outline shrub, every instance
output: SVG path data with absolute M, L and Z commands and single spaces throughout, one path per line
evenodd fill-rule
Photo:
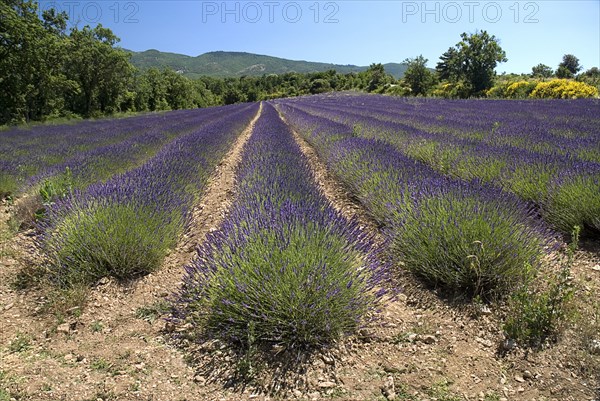
M 536 219 L 533 212 L 514 197 L 488 188 L 469 188 L 462 186 L 453 186 L 417 200 L 412 208 L 395 210 L 389 231 L 391 252 L 406 264 L 407 268 L 428 283 L 455 295 L 480 296 L 486 299 L 501 298 L 525 280 L 524 264 L 537 265 L 549 238 L 548 233 Z
M 39 193 L 44 204 L 52 203 L 54 200 L 67 197 L 73 189 L 74 185 L 74 180 L 70 168 L 66 166 L 65 172 L 44 180 L 40 186 Z
M 80 190 L 75 190 L 66 198 L 57 200 L 49 207 L 40 227 L 43 234 L 37 242 L 47 260 L 51 279 L 62 287 L 88 285 L 105 276 L 127 279 L 150 272 L 158 268 L 168 250 L 174 246 L 189 222 L 192 204 L 204 188 L 210 174 L 235 138 L 257 110 L 258 105 L 244 105 L 218 109 L 214 119 L 209 119 L 205 124 L 197 122 L 186 129 L 187 133 L 168 143 L 142 165 L 115 176 L 104 182 L 98 182 Z M 65 185 L 52 185 L 47 192 L 52 199 L 56 188 L 61 188 Z
M 543 201 L 543 210 L 544 218 L 563 232 L 568 233 L 571 228 L 576 225 L 582 227 L 586 225 L 593 227 L 600 231 L 600 174 L 588 175 L 573 174 L 557 178 L 550 185 L 547 198 Z
M 471 87 L 469 83 L 462 81 L 458 81 L 460 82 L 450 83 L 448 82 L 439 84 L 432 92 L 433 96 L 453 99 L 458 98 L 468 98 L 471 91 Z
M 395 85 L 391 85 L 385 88 L 385 94 L 393 96 L 398 96 L 402 97 L 409 96 L 413 93 L 412 92 L 410 88 L 404 85 L 400 85 L 396 84 Z
M 353 332 L 370 317 L 384 291 L 379 290 L 386 270 L 371 257 L 371 241 L 355 224 L 347 221 L 334 210 L 315 184 L 314 176 L 287 126 L 281 121 L 273 107 L 267 104 L 256 124 L 252 136 L 245 149 L 238 173 L 237 198 L 221 230 L 210 235 L 198 251 L 198 258 L 187 268 L 184 283 L 174 302 L 174 317 L 176 321 L 190 323 L 198 339 L 217 338 L 236 347 L 241 346 L 250 355 L 256 346 L 280 345 L 287 350 L 306 350 L 333 342 L 342 335 Z
M 502 82 L 497 84 L 486 92 L 486 96 L 492 98 L 500 98 L 523 99 L 527 98 L 537 85 L 539 81 L 530 81 L 522 80 L 520 81 L 506 82 Z
M 527 98 L 536 87 L 539 83 L 536 81 L 519 81 L 511 83 L 506 89 L 505 97 L 509 98 L 518 99 L 523 99 Z
M 372 306 L 375 296 L 370 291 L 364 257 L 360 252 L 349 247 L 346 239 L 324 227 L 313 226 L 305 222 L 299 221 L 273 229 L 263 229 L 233 243 L 229 241 L 220 241 L 211 247 L 205 246 L 188 274 L 181 300 L 187 303 L 186 315 L 209 337 L 218 337 L 248 347 L 248 330 L 252 326 L 254 337 L 262 343 L 281 345 L 288 349 L 308 348 L 326 344 L 357 329 Z
M 443 176 L 431 168 L 399 152 L 396 147 L 379 140 L 346 136 L 329 144 L 326 131 L 321 134 L 325 139 L 316 138 L 314 142 L 318 152 L 324 154 L 328 164 L 337 177 L 379 223 L 386 228 L 391 258 L 405 262 L 406 266 L 427 282 L 451 292 L 469 297 L 480 295 L 487 298 L 502 297 L 523 279 L 521 272 L 524 262 L 536 264 L 545 251 L 544 247 L 550 243 L 552 235 L 539 220 L 528 204 L 515 196 L 474 181 L 464 181 Z M 451 160 L 455 157 L 452 152 L 425 144 L 410 151 L 406 145 L 401 150 L 423 159 L 435 158 L 436 151 Z M 467 169 L 480 171 L 482 167 L 473 162 Z M 503 168 L 502 164 L 488 170 L 488 174 Z M 374 125 L 375 132 L 383 132 L 382 128 Z M 316 120 L 312 117 L 300 115 L 301 118 Z
M 89 204 L 79 202 L 74 199 L 67 199 L 68 206 L 59 208 L 61 216 L 51 216 L 51 220 L 60 222 L 47 229 L 41 241 L 41 247 L 47 258 L 51 280 L 61 287 L 67 288 L 79 285 L 90 285 L 102 277 L 111 276 L 121 279 L 129 278 L 148 273 L 158 268 L 169 248 L 173 247 L 184 224 L 181 212 L 166 210 L 143 203 L 113 203 L 109 200 L 99 199 Z
M 545 98 L 564 99 L 587 98 L 598 97 L 598 89 L 585 83 L 564 79 L 557 79 L 546 82 L 539 82 L 529 96 L 533 98 Z
M 511 82 L 502 82 L 497 84 L 488 90 L 486 92 L 486 96 L 490 98 L 505 98 L 506 96 L 506 91 L 508 87 L 513 83 Z
M 572 299 L 574 291 L 570 281 L 570 270 L 572 266 L 574 252 L 577 248 L 580 228 L 576 225 L 572 234 L 572 242 L 567 249 L 567 260 L 556 276 L 545 277 L 536 277 L 536 271 L 526 264 L 524 270 L 529 276 L 512 296 L 509 302 L 509 312 L 503 325 L 503 329 L 507 338 L 515 341 L 522 346 L 539 348 L 548 340 L 555 340 L 559 332 L 561 323 L 568 317 L 568 303 Z

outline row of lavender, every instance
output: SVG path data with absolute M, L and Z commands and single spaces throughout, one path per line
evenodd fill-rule
M 332 109 L 366 117 L 399 123 L 425 132 L 448 135 L 452 138 L 480 141 L 493 146 L 507 146 L 541 153 L 566 155 L 572 158 L 590 161 L 600 161 L 600 118 L 598 112 L 600 105 L 599 99 L 546 101 L 515 101 L 491 100 L 483 102 L 476 100 L 459 101 L 436 99 L 413 99 L 355 95 L 353 96 L 333 96 L 317 99 L 304 99 L 309 103 L 317 104 L 320 109 Z
M 392 109 L 400 104 L 398 100 L 375 96 L 327 97 L 322 105 L 309 98 L 286 103 L 315 115 L 343 123 L 357 135 L 384 141 L 393 145 L 403 154 L 427 164 L 443 174 L 466 180 L 476 179 L 497 186 L 539 206 L 546 220 L 563 232 L 570 232 L 575 225 L 600 228 L 600 157 L 600 136 L 598 128 L 600 118 L 589 112 L 599 105 L 593 100 L 578 102 L 519 102 L 520 114 L 514 108 L 516 102 L 502 102 L 508 109 L 503 115 L 497 102 L 479 101 L 478 103 L 441 101 L 436 116 L 443 116 L 438 124 L 442 125 L 453 117 L 447 117 L 448 112 L 460 108 L 476 110 L 488 120 L 487 131 L 473 131 L 473 125 L 485 125 L 480 119 L 474 118 L 462 122 L 463 131 L 456 121 L 451 126 L 450 132 L 429 127 L 429 131 L 415 127 L 414 123 L 399 120 L 404 109 L 397 112 Z M 531 122 L 523 117 L 532 113 L 544 113 Z M 562 107 L 582 114 L 567 117 Z M 367 111 L 360 111 L 359 102 Z M 386 111 L 374 112 L 379 107 Z M 554 117 L 551 110 L 557 110 Z M 428 105 L 434 101 L 423 102 Z
M 288 121 L 309 141 L 329 167 L 383 226 L 389 240 L 389 249 L 392 255 L 405 263 L 407 267 L 432 284 L 460 294 L 475 295 L 491 298 L 506 293 L 527 278 L 525 266 L 537 266 L 542 256 L 552 243 L 552 234 L 536 217 L 535 212 L 524 202 L 515 196 L 480 182 L 459 180 L 441 174 L 432 168 L 401 153 L 394 146 L 372 138 L 360 138 L 346 125 L 305 112 L 285 101 L 277 103 Z
M 256 113 L 258 105 L 225 106 L 219 113 L 219 117 L 206 124 L 197 125 L 193 131 L 174 140 L 161 148 L 158 153 L 141 166 L 113 177 L 107 181 L 93 184 L 83 190 L 77 190 L 50 207 L 47 218 L 42 225 L 43 235 L 38 242 L 46 257 L 52 278 L 59 286 L 66 287 L 89 284 L 104 276 L 124 278 L 146 273 L 157 268 L 166 254 L 174 245 L 188 222 L 192 205 L 203 189 L 210 174 L 241 131 Z
M 200 126 L 222 116 L 224 111 L 218 108 L 193 111 L 181 111 L 120 119 L 81 122 L 73 125 L 47 126 L 34 127 L 30 129 L 14 129 L 0 133 L 2 140 L 0 144 L 0 196 L 25 191 L 46 180 L 60 180 L 66 171 L 70 173 L 70 184 L 80 188 L 141 164 L 156 153 L 161 147 L 178 137 L 189 133 Z
M 266 104 L 247 145 L 238 172 L 236 196 L 232 209 L 220 230 L 210 234 L 207 240 L 198 250 L 197 258 L 186 270 L 183 286 L 176 300 L 174 314 L 178 321 L 192 324 L 201 338 L 219 338 L 246 348 L 260 344 L 282 346 L 289 350 L 325 344 L 356 329 L 370 313 L 383 292 L 377 288 L 385 277 L 385 269 L 372 257 L 370 241 L 354 223 L 347 221 L 335 211 L 318 188 L 313 174 L 287 126 L 282 122 L 272 105 Z

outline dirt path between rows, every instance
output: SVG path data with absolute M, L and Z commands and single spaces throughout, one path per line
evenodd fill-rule
M 166 259 L 162 268 L 137 281 L 127 284 L 120 284 L 105 278 L 90 292 L 85 308 L 59 320 L 52 316 L 38 314 L 44 295 L 40 290 L 14 290 L 10 284 L 23 264 L 32 262 L 36 252 L 30 236 L 18 234 L 4 251 L 0 268 L 0 359 L 0 399 L 55 400 L 173 400 L 212 399 L 217 389 L 199 384 L 193 369 L 186 364 L 183 354 L 166 343 L 164 334 L 165 322 L 160 316 L 166 312 L 166 300 L 178 287 L 183 274 L 183 266 L 191 261 L 195 253 L 195 246 L 203 241 L 207 233 L 216 229 L 221 224 L 234 196 L 236 170 L 244 147 L 262 110 L 262 106 L 219 165 L 209 182 L 200 202 L 194 209 L 191 227 L 178 246 Z

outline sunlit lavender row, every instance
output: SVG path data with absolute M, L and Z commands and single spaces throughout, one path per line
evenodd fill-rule
M 191 208 L 201 193 L 212 171 L 257 111 L 258 104 L 225 107 L 213 121 L 193 128 L 191 132 L 172 141 L 141 166 L 103 182 L 92 184 L 84 190 L 75 190 L 67 197 L 51 206 L 41 226 L 44 235 L 40 238 L 40 246 L 47 259 L 53 280 L 61 286 L 87 285 L 103 277 L 129 278 L 152 271 L 158 267 L 166 254 L 176 243 L 189 220 Z
M 300 103 L 305 107 L 313 106 L 320 110 L 329 110 L 403 124 L 427 132 L 439 134 L 448 134 L 452 137 L 480 141 L 493 145 L 507 145 L 543 153 L 557 153 L 584 160 L 600 161 L 600 118 L 598 114 L 600 103 L 599 99 L 544 101 L 524 101 L 472 100 L 414 99 L 358 95 L 344 95 L 315 98 L 304 98 Z
M 478 181 L 466 181 L 443 175 L 428 165 L 400 153 L 395 146 L 373 138 L 358 138 L 351 127 L 303 111 L 283 101 L 277 105 L 288 120 L 312 145 L 334 173 L 383 226 L 389 240 L 389 251 L 393 259 L 400 261 L 432 285 L 467 296 L 495 297 L 507 293 L 525 279 L 526 266 L 536 266 L 552 244 L 552 234 L 528 204 L 514 195 Z
M 477 179 L 491 184 L 538 205 L 546 220 L 563 232 L 570 232 L 575 225 L 599 229 L 600 201 L 600 121 L 600 105 L 595 99 L 572 101 L 453 101 L 429 99 L 419 100 L 400 100 L 379 96 L 353 95 L 303 98 L 283 102 L 307 113 L 341 123 L 353 131 L 354 135 L 381 140 L 391 144 L 404 155 L 423 162 L 444 174 L 466 180 Z
M 3 132 L 0 147 L 0 194 L 9 194 L 17 192 L 24 192 L 46 180 L 51 181 L 48 185 L 66 178 L 65 173 L 69 174 L 68 180 L 70 185 L 80 188 L 142 164 L 163 146 L 177 137 L 187 134 L 204 124 L 222 116 L 223 108 L 211 108 L 192 111 L 180 111 L 119 119 L 111 119 L 96 121 L 88 121 L 70 125 L 40 126 L 27 129 L 14 129 Z
M 370 241 L 354 223 L 346 220 L 334 210 L 316 185 L 314 175 L 288 127 L 282 122 L 272 105 L 266 104 L 245 149 L 239 170 L 234 204 L 220 231 L 213 233 L 199 249 L 197 259 L 187 270 L 183 287 L 177 299 L 175 316 L 179 321 L 191 323 L 202 337 L 218 338 L 247 347 L 255 346 L 252 342 L 282 346 L 290 350 L 329 343 L 340 336 L 354 331 L 363 324 L 384 292 L 380 287 L 386 277 L 386 270 L 372 257 Z

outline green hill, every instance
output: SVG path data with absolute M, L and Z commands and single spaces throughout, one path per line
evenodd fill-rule
M 180 71 L 187 77 L 194 78 L 204 75 L 208 76 L 219 77 L 260 76 L 266 74 L 283 74 L 289 72 L 307 73 L 325 71 L 333 69 L 340 73 L 360 72 L 367 69 L 368 66 L 343 65 L 315 62 L 299 61 L 241 52 L 227 52 L 221 51 L 205 53 L 196 57 L 173 53 L 163 52 L 154 49 L 141 52 L 132 52 L 131 62 L 138 68 L 145 69 L 152 67 L 162 68 L 167 67 L 176 71 Z M 406 68 L 406 64 L 392 63 L 384 64 L 387 72 L 397 78 L 402 77 Z

